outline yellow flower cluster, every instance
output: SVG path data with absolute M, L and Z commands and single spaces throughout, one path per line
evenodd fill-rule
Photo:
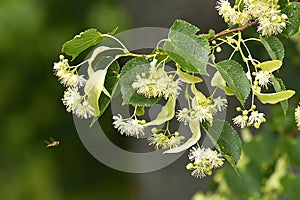
M 288 18 L 286 14 L 282 14 L 277 0 L 244 0 L 244 5 L 242 9 L 239 5 L 231 6 L 229 0 L 220 0 L 217 4 L 216 8 L 223 17 L 226 23 L 227 23 L 231 26 L 236 25 L 240 25 L 242 26 L 246 24 L 251 21 L 257 21 L 258 25 L 257 31 L 263 36 L 267 36 L 274 35 L 281 33 L 286 26 Z

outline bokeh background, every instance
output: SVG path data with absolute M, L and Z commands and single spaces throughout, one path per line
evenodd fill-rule
M 178 200 L 189 199 L 195 192 L 201 188 L 205 190 L 210 178 L 199 180 L 190 177 L 189 172 L 185 170 L 186 155 L 170 166 L 162 170 L 146 174 L 130 174 L 114 170 L 105 166 L 91 156 L 81 143 L 73 123 L 72 115 L 68 114 L 61 102 L 63 88 L 54 76 L 52 70 L 53 62 L 58 60 L 62 44 L 84 30 L 93 27 L 103 32 L 108 32 L 118 26 L 120 32 L 131 28 L 152 26 L 168 28 L 176 18 L 184 19 L 198 26 L 204 33 L 210 28 L 218 31 L 226 27 L 214 9 L 216 1 L 208 0 L 166 0 L 162 1 L 132 0 L 89 0 L 83 1 L 75 0 L 71 1 L 51 0 L 0 0 L 0 95 L 0 107 L 1 113 L 0 130 L 0 199 L 7 200 L 48 200 L 72 199 L 135 200 L 171 199 Z M 299 49 L 296 49 L 297 39 L 286 42 L 287 48 L 286 68 L 282 70 L 285 77 L 281 76 L 286 82 L 288 88 L 292 88 L 300 92 L 296 74 L 300 67 Z M 45 140 L 49 140 L 50 136 L 62 142 L 57 148 L 46 148 Z M 293 100 L 294 104 L 298 100 L 296 96 Z

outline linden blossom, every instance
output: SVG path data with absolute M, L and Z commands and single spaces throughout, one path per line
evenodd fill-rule
M 85 96 L 81 96 L 79 92 L 77 87 L 74 88 L 70 87 L 64 92 L 64 96 L 62 100 L 63 102 L 63 103 L 66 107 L 67 112 L 71 112 L 77 116 L 81 118 L 85 118 L 86 119 L 94 116 L 94 108 L 86 101 L 86 97 Z
M 120 133 L 122 135 L 125 133 L 126 136 L 133 136 L 139 138 L 139 136 L 143 136 L 145 134 L 144 131 L 145 126 L 142 126 L 145 124 L 145 120 L 139 120 L 130 118 L 126 119 L 123 119 L 121 115 L 119 113 L 118 116 L 113 116 L 113 118 L 115 121 L 113 123 L 114 126 Z
M 54 63 L 53 69 L 55 74 L 58 78 L 61 84 L 68 87 L 75 87 L 79 86 L 80 87 L 84 85 L 85 85 L 86 81 L 83 77 L 76 74 L 77 73 L 76 68 L 78 67 L 70 67 L 67 59 L 64 59 L 64 56 L 60 55 L 60 60 L 58 63 Z
M 272 73 L 271 73 L 267 71 L 259 70 L 261 71 L 259 71 L 255 73 L 254 72 L 255 78 L 255 80 L 258 81 L 258 85 L 262 87 L 266 87 L 267 89 L 267 85 L 271 83 L 272 83 L 271 78 L 273 77 Z
M 220 0 L 217 4 L 216 8 L 219 12 L 219 15 L 223 16 L 225 22 L 232 26 L 237 24 L 242 26 L 246 24 L 252 20 L 258 20 L 258 26 L 257 31 L 263 36 L 268 36 L 275 35 L 281 33 L 285 29 L 288 18 L 286 14 L 281 14 L 281 10 L 279 10 L 279 6 L 277 5 L 278 1 L 272 1 L 250 0 L 244 0 L 245 5 L 243 10 L 240 10 L 239 6 L 235 5 L 234 7 L 231 7 L 230 2 L 226 0 Z
M 183 122 L 185 126 L 186 125 L 192 120 L 198 121 L 201 123 L 206 121 L 211 122 L 213 118 L 213 115 L 217 112 L 222 112 L 227 106 L 227 100 L 219 96 L 219 97 L 213 99 L 214 104 L 212 106 L 211 103 L 205 103 L 199 104 L 194 97 L 193 100 L 192 109 L 183 108 L 182 110 L 178 110 L 177 114 L 176 115 L 178 122 Z M 211 101 L 206 101 L 209 102 Z
M 212 169 L 215 169 L 221 167 L 224 163 L 224 159 L 221 154 L 216 151 L 209 148 L 192 147 L 188 156 L 191 162 L 185 167 L 189 170 L 193 170 L 191 174 L 193 176 L 197 178 L 201 178 L 212 174 Z
M 233 117 L 233 121 L 236 125 L 241 127 L 242 128 L 246 128 L 244 127 L 253 125 L 253 126 L 258 129 L 262 123 L 266 122 L 265 116 L 264 113 L 260 113 L 257 111 L 255 111 L 256 107 L 257 106 L 253 105 L 250 110 L 243 110 L 239 107 L 238 106 L 237 111 L 241 111 L 242 113 L 242 115 L 239 115 L 234 118 Z M 250 114 L 251 113 L 249 118 L 248 116 L 249 112 Z
M 296 33 L 299 27 L 297 20 L 284 5 L 284 1 L 280 3 L 290 18 L 289 22 L 287 15 L 282 13 L 277 0 L 250 0 L 236 1 L 236 6 L 231 6 L 229 0 L 219 0 L 216 7 L 219 13 L 229 25 L 229 29 L 216 33 L 212 30 L 207 34 L 199 34 L 199 28 L 182 20 L 176 20 L 171 28 L 167 39 L 162 39 L 150 55 L 146 55 L 131 53 L 120 40 L 109 34 L 102 34 L 95 29 L 91 29 L 82 33 L 63 45 L 63 52 L 74 58 L 87 48 L 99 44 L 94 42 L 109 37 L 123 47 L 111 47 L 101 46 L 96 48 L 90 58 L 76 66 L 70 66 L 67 59 L 60 55 L 59 62 L 54 63 L 53 69 L 61 84 L 67 87 L 62 100 L 68 111 L 81 118 L 95 117 L 94 122 L 105 110 L 111 101 L 116 87 L 120 82 L 123 104 L 128 104 L 135 107 L 134 114 L 128 118 L 123 118 L 120 114 L 113 117 L 113 126 L 123 135 L 139 138 L 144 135 L 146 127 L 166 124 L 165 130 L 159 130 L 155 127 L 151 129 L 152 135 L 146 139 L 156 149 L 165 149 L 167 154 L 177 153 L 191 148 L 189 156 L 190 162 L 186 167 L 194 177 L 201 178 L 212 174 L 213 169 L 220 167 L 224 164 L 223 154 L 232 166 L 236 166 L 241 155 L 241 141 L 239 135 L 229 123 L 224 120 L 214 120 L 216 113 L 226 110 L 228 101 L 224 98 L 220 97 L 215 98 L 216 91 L 220 89 L 228 95 L 234 95 L 243 107 L 251 97 L 251 108 L 236 108 L 241 113 L 232 119 L 234 124 L 242 128 L 252 126 L 258 129 L 262 123 L 266 122 L 265 114 L 257 111 L 254 103 L 256 97 L 263 103 L 274 104 L 288 99 L 296 93 L 291 90 L 286 90 L 282 80 L 275 77 L 272 72 L 280 68 L 284 57 L 284 49 L 278 37 L 260 37 L 280 34 L 290 36 Z M 206 66 L 210 66 L 217 70 L 211 81 L 211 86 L 216 87 L 212 95 L 208 97 L 197 88 L 203 81 L 199 76 L 207 73 Z M 104 69 L 93 69 L 93 63 L 96 57 L 101 53 L 110 50 L 116 50 L 121 53 L 114 57 Z M 261 62 L 255 58 L 256 56 L 247 45 L 248 40 L 262 43 L 270 56 L 270 61 Z M 154 120 L 147 122 L 137 117 L 143 117 L 145 111 L 144 107 L 154 106 L 159 98 L 167 100 Z M 171 133 L 169 129 L 169 123 L 175 117 L 190 129 L 192 136 L 185 142 L 183 136 L 176 131 Z M 215 59 L 209 60 L 209 56 L 215 57 L 215 52 L 220 53 L 224 44 L 232 48 L 232 52 L 228 59 L 215 63 Z M 218 151 L 208 148 L 200 147 L 201 137 L 201 127 L 206 131 Z M 181 84 L 185 83 L 186 89 L 184 95 L 187 106 L 175 113 L 178 103 L 177 98 L 182 91 Z M 247 29 L 256 26 L 259 37 L 244 39 L 242 32 Z M 88 80 L 78 74 L 77 70 L 84 63 L 88 64 Z M 135 57 L 125 65 L 120 66 L 117 59 L 124 56 Z M 165 71 L 165 64 L 168 60 L 176 63 L 174 71 Z M 261 93 L 262 88 L 272 84 L 276 93 Z M 295 120 L 300 131 L 300 105 L 295 110 Z M 221 130 L 222 138 L 214 138 L 214 130 Z M 286 113 L 289 106 L 285 101 L 282 105 L 282 110 Z M 234 60 L 236 53 L 240 54 L 242 64 Z M 105 101 L 101 98 L 101 94 L 105 94 Z M 288 30 L 282 32 L 288 24 Z M 184 40 L 187 38 L 194 38 L 194 40 Z M 159 48 L 161 42 L 165 43 Z
M 213 104 L 215 112 L 219 111 L 220 112 L 221 112 L 226 109 L 228 101 L 227 103 L 227 99 L 223 98 L 220 96 L 218 97 L 214 99 L 213 98 L 214 104 Z
M 180 86 L 181 82 L 178 78 L 175 82 L 174 79 L 173 81 L 174 77 L 173 75 L 168 75 L 164 70 L 162 66 L 162 68 L 158 68 L 157 64 L 156 66 L 157 61 L 158 60 L 154 59 L 153 60 L 150 64 L 149 76 L 147 78 L 145 74 L 137 75 L 137 79 L 134 83 L 133 81 L 132 87 L 137 90 L 137 93 L 141 94 L 148 98 L 156 97 L 160 97 L 164 96 L 165 99 L 168 99 L 170 97 L 174 97 L 176 98 L 179 94 L 181 89 Z

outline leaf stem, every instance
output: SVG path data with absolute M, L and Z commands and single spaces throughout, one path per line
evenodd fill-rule
M 110 38 L 114 40 L 118 43 L 123 47 L 125 52 L 127 53 L 128 52 L 129 54 L 129 51 L 123 43 L 117 38 L 111 35 L 107 34 L 103 34 L 101 35 L 109 38 Z

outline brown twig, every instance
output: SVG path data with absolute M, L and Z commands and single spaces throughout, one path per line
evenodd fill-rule
M 214 35 L 213 37 L 209 38 L 209 40 L 210 42 L 222 36 L 227 35 L 231 33 L 238 32 L 242 31 L 250 27 L 257 25 L 258 22 L 256 21 L 252 21 L 254 22 L 251 22 L 243 26 L 236 28 L 220 32 Z

